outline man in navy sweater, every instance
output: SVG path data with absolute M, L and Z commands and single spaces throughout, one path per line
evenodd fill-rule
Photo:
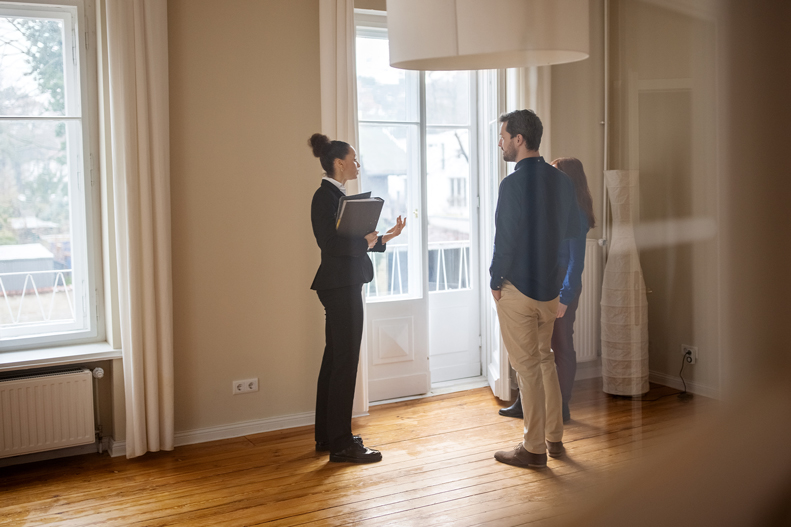
M 501 462 L 522 467 L 546 467 L 548 452 L 551 457 L 558 457 L 564 454 L 560 388 L 551 349 L 551 337 L 558 307 L 561 275 L 558 271 L 558 252 L 562 239 L 576 236 L 581 229 L 573 185 L 568 176 L 546 163 L 538 152 L 544 126 L 532 110 L 520 110 L 501 115 L 500 147 L 505 161 L 516 162 L 515 170 L 501 182 L 495 219 L 495 246 L 490 272 L 492 293 L 496 303 L 501 330 L 511 365 L 516 372 L 522 400 L 524 419 L 524 440 L 513 450 L 496 452 L 495 459 Z

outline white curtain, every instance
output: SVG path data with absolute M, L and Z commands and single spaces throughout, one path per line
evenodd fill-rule
M 107 37 L 107 55 L 110 126 L 110 164 L 113 174 L 113 197 L 118 275 L 120 325 L 123 356 L 126 414 L 126 456 L 130 458 L 142 455 L 148 451 L 172 450 L 174 437 L 171 260 L 171 222 L 170 218 L 167 11 L 167 0 L 105 0 L 103 11 Z
M 357 123 L 357 107 L 355 41 L 354 0 L 320 0 L 320 66 L 321 88 L 321 131 L 331 139 L 346 141 L 358 150 Z M 353 413 L 359 415 L 368 411 L 367 363 L 366 333 L 364 330 L 356 387 Z M 359 193 L 359 181 L 346 183 L 348 194 Z
M 356 80 L 354 10 L 354 0 L 320 0 L 320 53 L 322 132 L 332 139 L 345 141 L 357 148 L 357 103 Z
M 543 134 L 540 149 L 542 155 L 547 162 L 552 161 L 551 152 L 551 66 L 534 66 L 523 68 L 513 68 L 507 70 L 507 100 L 506 105 L 508 111 L 523 109 L 530 109 L 537 113 L 543 124 Z

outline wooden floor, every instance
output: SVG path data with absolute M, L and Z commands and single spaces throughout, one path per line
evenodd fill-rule
M 311 426 L 177 448 L 174 452 L 151 453 L 133 460 L 94 454 L 0 469 L 0 525 L 109 525 L 128 526 L 311 525 L 498 526 L 551 524 L 558 520 L 587 488 L 602 485 L 639 458 L 649 456 L 715 408 L 716 401 L 697 396 L 686 402 L 675 396 L 676 390 L 655 385 L 642 401 L 603 395 L 600 378 L 577 382 L 571 407 L 572 419 L 565 431 L 566 458 L 550 459 L 548 469 L 523 469 L 500 464 L 493 459 L 494 451 L 514 447 L 521 439 L 522 421 L 496 415 L 501 406 L 488 388 L 372 407 L 369 416 L 355 420 L 354 430 L 370 445 L 383 451 L 382 463 L 360 466 L 330 463 L 326 454 L 315 453 Z

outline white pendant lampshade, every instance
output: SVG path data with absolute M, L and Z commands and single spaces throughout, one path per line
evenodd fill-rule
M 460 70 L 493 69 L 557 64 L 582 60 L 589 56 L 589 0 L 387 0 L 387 20 L 391 67 L 413 70 Z

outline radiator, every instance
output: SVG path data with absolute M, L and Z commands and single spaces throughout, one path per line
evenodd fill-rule
M 95 441 L 92 376 L 90 370 L 81 368 L 57 373 L 19 376 L 0 380 L 0 458 L 92 443 Z
M 599 354 L 600 338 L 600 311 L 601 289 L 601 250 L 596 239 L 588 238 L 586 242 L 586 248 L 582 281 L 582 290 L 579 302 L 574 325 L 574 345 L 577 355 L 577 363 L 596 360 Z

